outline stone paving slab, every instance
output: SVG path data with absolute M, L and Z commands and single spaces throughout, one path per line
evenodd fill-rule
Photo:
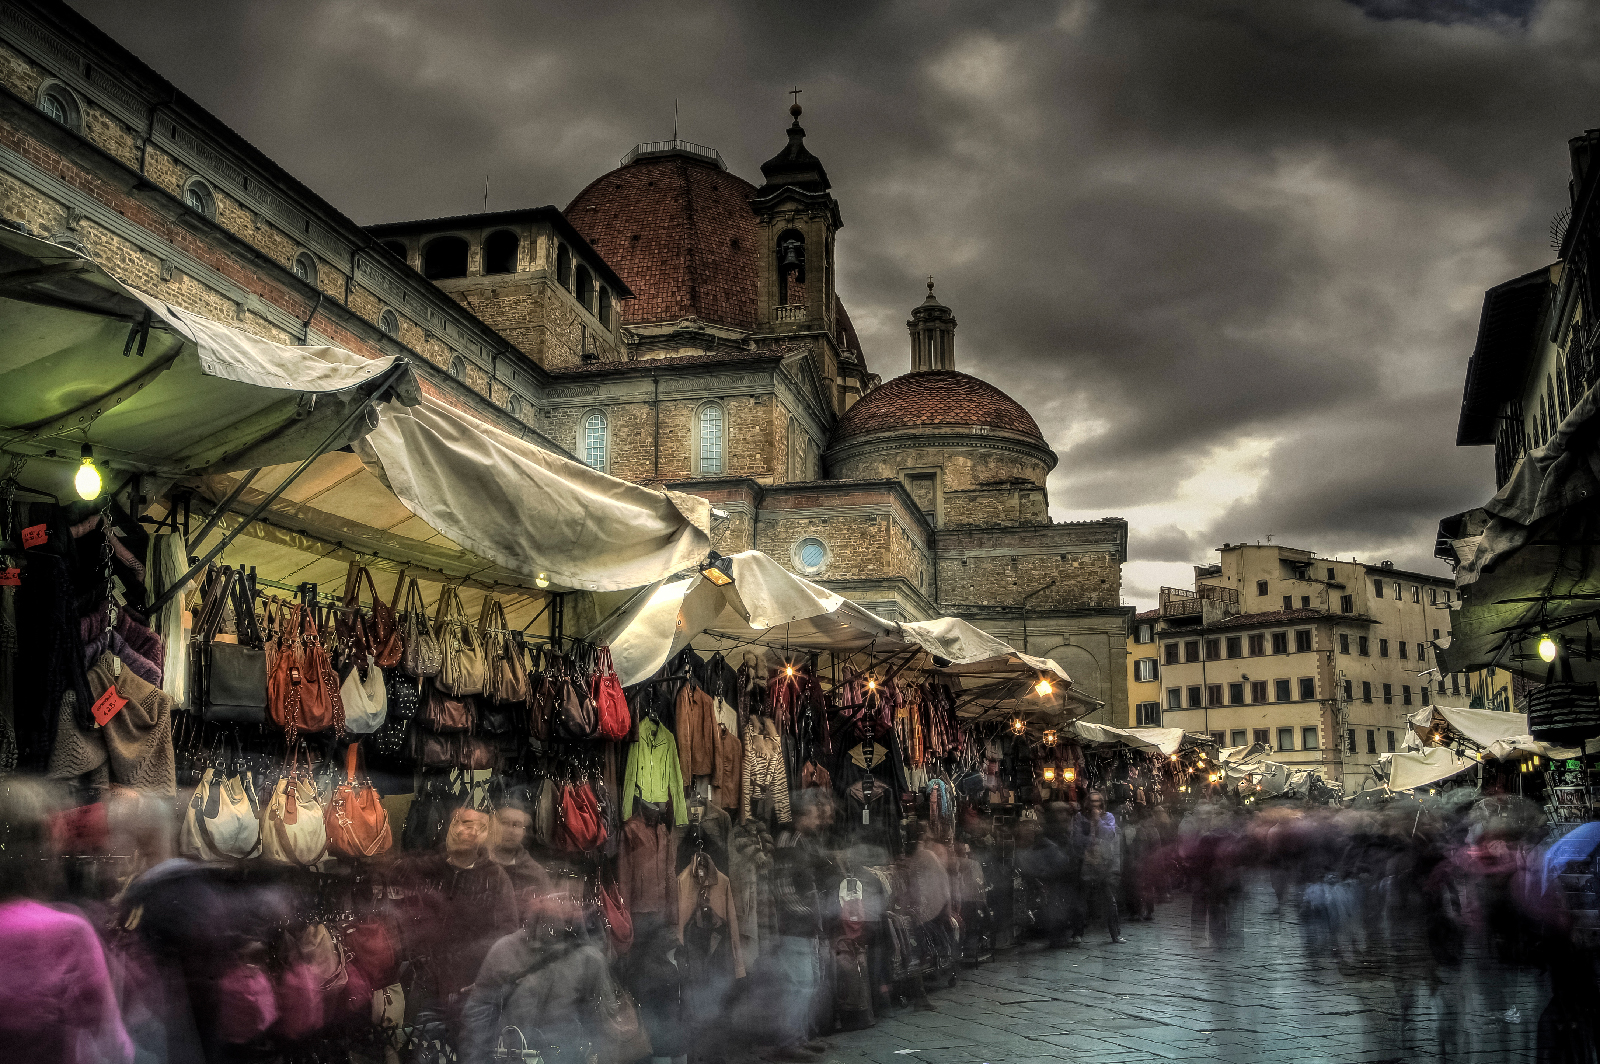
M 1234 915 L 1235 934 L 1219 945 L 1199 944 L 1188 928 L 1189 899 L 1182 895 L 1159 907 L 1155 921 L 1125 924 L 1126 944 L 1116 945 L 1094 936 L 1077 948 L 1051 949 L 1032 944 L 997 953 L 994 962 L 963 971 L 956 987 L 929 992 L 935 1012 L 893 1011 L 871 1029 L 834 1035 L 824 1064 L 1318 1064 L 1520 1064 L 1533 1061 L 1537 1020 L 1549 994 L 1541 975 L 1481 958 L 1449 976 L 1451 1003 L 1429 995 L 1426 985 L 1413 988 L 1409 1025 L 1402 1030 L 1400 995 L 1420 969 L 1420 947 L 1341 966 L 1328 957 L 1309 955 L 1294 907 L 1277 914 L 1271 890 L 1256 882 L 1246 891 Z M 1465 1018 L 1441 1031 L 1440 1004 Z M 1519 1022 L 1507 1022 L 1507 1009 L 1517 1009 Z

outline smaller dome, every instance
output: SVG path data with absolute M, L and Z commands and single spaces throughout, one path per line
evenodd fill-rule
M 872 391 L 853 405 L 837 423 L 832 438 L 835 444 L 855 437 L 907 429 L 982 426 L 1014 432 L 1044 443 L 1042 434 L 1030 413 L 999 389 L 973 376 L 954 370 L 927 370 L 900 375 Z

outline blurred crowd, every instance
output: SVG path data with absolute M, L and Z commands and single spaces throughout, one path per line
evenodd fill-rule
M 678 873 L 698 891 L 673 920 L 623 927 L 586 869 L 529 847 L 530 809 L 513 794 L 450 809 L 440 845 L 357 873 L 331 876 L 260 862 L 201 862 L 174 855 L 171 803 L 125 790 L 94 806 L 70 806 L 48 784 L 15 776 L 0 784 L 0 1040 L 10 1059 L 43 1062 L 384 1061 L 544 1059 L 549 1062 L 724 1061 L 758 1047 L 769 1061 L 820 1061 L 834 1032 L 869 1026 L 889 1009 L 937 1009 L 935 991 L 1004 948 L 1069 949 L 1093 935 L 1127 950 L 1124 928 L 1187 896 L 1189 947 L 1284 949 L 1283 943 L 1243 942 L 1236 913 L 1249 883 L 1268 884 L 1284 926 L 1298 925 L 1308 980 L 1357 981 L 1392 1001 L 1402 1021 L 1429 1011 L 1439 1060 L 1453 1059 L 1455 1034 L 1466 1015 L 1512 1013 L 1493 972 L 1533 968 L 1547 982 L 1548 1001 L 1535 1021 L 1541 1061 L 1599 1060 L 1594 997 L 1595 834 L 1587 824 L 1553 844 L 1541 809 L 1514 796 L 1462 793 L 1424 802 L 1405 797 L 1365 810 L 1294 805 L 1257 809 L 1217 798 L 1175 815 L 1159 806 L 1110 805 L 1099 790 L 999 818 L 972 807 L 941 827 L 912 823 L 893 854 L 845 832 L 831 792 L 807 788 L 792 795 L 793 821 L 772 847 L 760 929 L 739 929 L 727 878 L 685 845 Z M 772 937 L 759 952 L 747 946 L 753 933 Z

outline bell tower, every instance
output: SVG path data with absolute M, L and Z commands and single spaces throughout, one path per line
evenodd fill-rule
M 830 183 L 823 165 L 804 145 L 805 132 L 800 123 L 801 108 L 797 101 L 789 110 L 794 119 L 787 130 L 788 146 L 761 166 L 764 182 L 750 202 L 760 225 L 762 259 L 757 281 L 757 331 L 769 334 L 821 334 L 828 338 L 829 362 L 837 361 L 832 339 L 836 329 L 834 258 L 835 233 L 842 225 L 838 204 L 829 192 Z M 833 378 L 836 372 L 832 363 L 824 368 L 824 377 Z
M 911 343 L 911 368 L 913 372 L 929 370 L 954 370 L 954 333 L 957 323 L 950 309 L 939 303 L 934 294 L 934 282 L 931 275 L 927 283 L 928 293 L 923 303 L 913 309 L 911 319 L 907 322 Z

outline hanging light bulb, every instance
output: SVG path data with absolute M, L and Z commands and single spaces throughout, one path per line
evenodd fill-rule
M 101 476 L 93 464 L 92 447 L 85 442 L 81 451 L 82 463 L 76 473 L 74 480 L 75 488 L 81 499 L 88 501 L 94 500 L 99 496 L 102 486 Z
M 790 664 L 786 664 L 784 669 L 786 677 L 793 677 L 795 673 L 794 667 Z
M 1076 773 L 1075 768 L 1068 767 L 1063 770 L 1063 779 L 1067 782 L 1073 782 L 1076 778 Z
M 869 691 L 875 691 L 877 688 L 877 684 L 875 678 L 869 677 L 867 681 L 867 687 Z
M 1057 743 L 1057 733 L 1055 729 L 1048 729 L 1043 732 L 1042 741 L 1045 746 L 1055 746 Z
M 1013 733 L 1019 735 L 1024 733 L 1026 728 L 1026 723 L 1022 718 L 1018 717 L 1013 719 L 1011 726 Z
M 1546 634 L 1540 640 L 1538 647 L 1538 652 L 1541 659 L 1548 663 L 1553 661 L 1557 654 L 1557 646 L 1556 642 L 1550 635 Z
M 1169 760 L 1173 762 L 1179 761 L 1179 756 L 1175 753 L 1170 755 L 1169 756 Z
M 1055 768 L 1052 766 L 1046 766 L 1043 770 L 1043 779 L 1047 782 L 1052 782 L 1055 780 L 1056 772 Z
M 1042 697 L 1049 697 L 1053 692 L 1053 688 L 1048 678 L 1041 677 L 1035 686 L 1036 693 Z
M 541 589 L 549 588 L 550 580 L 548 574 L 544 572 L 540 572 L 536 576 L 535 582 L 537 587 Z

